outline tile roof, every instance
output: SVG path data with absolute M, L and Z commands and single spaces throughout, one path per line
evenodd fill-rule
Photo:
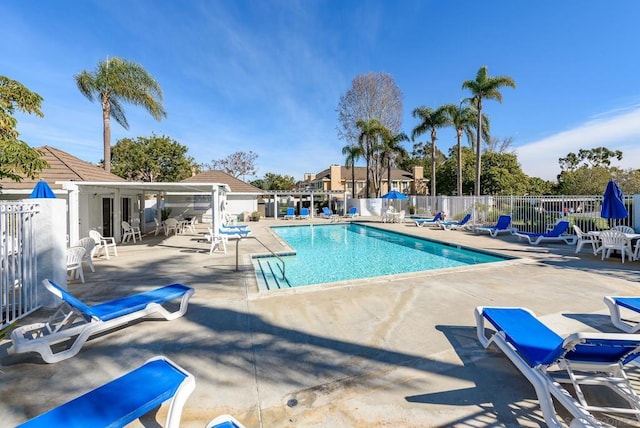
M 26 177 L 20 182 L 15 182 L 7 178 L 0 179 L 0 189 L 11 189 L 13 190 L 32 189 L 39 180 L 45 180 L 52 189 L 62 189 L 61 185 L 54 183 L 57 181 L 89 181 L 112 182 L 125 182 L 123 178 L 107 172 L 102 168 L 73 156 L 68 153 L 50 146 L 43 146 L 36 149 L 43 152 L 43 158 L 49 163 L 49 167 L 40 172 L 39 176 L 34 179 Z
M 207 183 L 223 183 L 228 185 L 233 193 L 263 193 L 263 190 L 245 182 L 221 170 L 209 170 L 193 176 L 181 181 L 182 182 Z

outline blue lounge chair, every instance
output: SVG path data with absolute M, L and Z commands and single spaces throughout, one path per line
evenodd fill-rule
M 489 232 L 492 237 L 496 237 L 501 233 L 509 233 L 513 235 L 514 229 L 510 227 L 511 221 L 511 216 L 507 215 L 500 215 L 497 221 L 495 226 L 485 226 L 475 227 L 474 230 L 480 232 Z
M 283 218 L 283 219 L 287 220 L 291 219 L 295 219 L 296 215 L 295 214 L 295 208 L 293 207 L 288 207 L 286 213 Z
M 414 223 L 415 223 L 417 227 L 421 227 L 425 225 L 430 225 L 428 224 L 436 225 L 438 221 L 442 218 L 442 212 L 438 212 L 432 219 L 426 219 L 422 218 L 414 219 Z
M 463 228 L 467 228 L 468 223 L 471 218 L 471 215 L 472 214 L 468 213 L 459 221 L 448 222 L 444 221 L 439 221 L 438 224 L 443 230 L 450 230 Z
M 43 282 L 47 290 L 62 300 L 62 304 L 47 322 L 28 325 L 16 328 L 11 335 L 15 353 L 38 352 L 46 363 L 58 362 L 76 355 L 88 339 L 95 334 L 118 327 L 151 314 L 159 314 L 169 321 L 185 315 L 189 300 L 194 293 L 193 289 L 182 284 L 173 284 L 130 296 L 90 306 L 85 304 L 67 291 L 45 278 Z M 176 299 L 181 299 L 180 308 L 171 313 L 161 305 Z M 54 352 L 53 346 L 68 341 L 72 340 L 71 347 Z
M 71 428 L 100 427 L 122 427 L 138 419 L 158 407 L 167 400 L 171 400 L 165 426 L 167 428 L 179 428 L 183 406 L 195 387 L 195 377 L 165 357 L 153 357 L 140 367 L 85 394 L 46 412 L 18 426 L 20 428 L 60 427 Z
M 576 244 L 577 236 L 565 234 L 569 227 L 569 221 L 560 221 L 555 225 L 551 231 L 543 233 L 535 233 L 517 232 L 514 234 L 520 238 L 527 239 L 531 245 L 537 245 L 543 242 L 553 242 L 562 241 L 568 245 L 572 245 Z
M 299 216 L 298 215 L 297 219 L 308 219 L 309 217 L 309 209 L 307 208 L 301 208 Z
M 246 428 L 242 424 L 230 415 L 222 415 L 215 418 L 209 422 L 206 426 L 206 428 Z
M 338 215 L 333 213 L 328 207 L 322 207 L 322 214 L 323 218 L 331 219 L 333 221 L 335 220 L 340 217 Z
M 247 237 L 252 232 L 247 228 L 220 228 L 218 233 L 224 237 Z
M 637 333 L 640 329 L 640 323 L 630 319 L 622 317 L 622 310 L 626 310 L 628 314 L 630 310 L 636 317 L 640 312 L 640 297 L 623 297 L 605 296 L 604 301 L 610 312 L 610 317 L 614 326 L 627 333 Z
M 357 216 L 358 216 L 357 207 L 353 206 L 355 207 L 351 207 L 345 216 L 345 218 L 353 218 Z
M 625 374 L 623 366 L 638 357 L 640 350 L 640 337 L 636 335 L 601 333 L 575 333 L 565 338 L 558 335 L 539 320 L 534 313 L 524 308 L 478 307 L 475 311 L 477 334 L 480 343 L 486 348 L 492 343 L 496 344 L 534 386 L 546 424 L 551 427 L 563 427 L 557 418 L 552 396 L 575 417 L 570 426 L 593 427 L 602 425 L 591 412 L 619 413 L 640 415 L 640 400 Z M 595 406 L 588 403 L 582 391 L 582 385 L 598 385 L 610 388 L 627 402 L 628 407 L 613 407 Z M 571 383 L 576 395 L 572 395 L 560 383 Z M 497 331 L 485 329 L 485 320 Z

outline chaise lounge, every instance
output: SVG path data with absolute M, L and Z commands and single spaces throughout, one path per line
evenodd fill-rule
M 19 327 L 12 331 L 11 336 L 15 353 L 38 352 L 46 363 L 55 363 L 76 355 L 91 336 L 123 325 L 152 314 L 159 314 L 169 321 L 183 316 L 186 312 L 189 300 L 194 293 L 192 288 L 178 283 L 158 288 L 145 292 L 91 306 L 85 304 L 70 293 L 46 278 L 43 282 L 47 290 L 62 300 L 62 304 L 54 314 L 45 323 L 37 323 Z M 179 309 L 171 312 L 161 305 L 176 299 L 181 299 Z M 54 351 L 54 345 L 72 341 L 66 349 Z
M 551 427 L 565 427 L 558 419 L 554 406 L 553 397 L 572 415 L 571 427 L 604 426 L 591 412 L 601 412 L 640 415 L 640 401 L 624 371 L 624 365 L 638 357 L 640 350 L 640 339 L 639 335 L 600 333 L 575 333 L 565 338 L 561 337 L 545 325 L 529 309 L 508 307 L 478 307 L 475 311 L 477 335 L 481 344 L 486 348 L 493 343 L 502 351 L 534 386 L 546 424 Z M 582 390 L 582 385 L 597 385 L 609 388 L 627 402 L 627 407 L 593 405 L 587 402 Z M 560 384 L 571 383 L 574 396 Z M 485 320 L 494 328 L 495 332 L 486 329 Z
M 483 226 L 475 227 L 474 230 L 478 232 L 488 232 L 493 237 L 497 237 L 501 233 L 507 233 L 512 234 L 514 233 L 514 229 L 510 227 L 511 221 L 511 216 L 507 215 L 500 215 L 497 221 L 495 226 Z
M 637 333 L 640 329 L 640 321 L 636 321 L 632 319 L 622 318 L 623 309 L 628 313 L 637 317 L 640 315 L 640 297 L 623 297 L 605 296 L 604 301 L 610 312 L 610 317 L 614 326 L 627 333 Z
M 422 218 L 414 219 L 414 222 L 417 227 L 422 227 L 425 225 L 427 225 L 431 224 L 436 225 L 438 221 L 442 218 L 442 212 L 439 212 L 435 214 L 435 216 L 431 219 L 426 219 Z
M 165 428 L 179 428 L 182 410 L 187 399 L 195 388 L 195 379 L 191 374 L 167 358 L 160 356 L 149 360 L 143 365 L 85 394 L 46 412 L 18 426 L 20 428 L 60 427 L 71 428 L 100 427 L 122 427 L 138 419 L 158 407 L 166 401 L 170 401 Z
M 560 221 L 555 225 L 551 231 L 543 233 L 536 233 L 516 232 L 515 235 L 523 239 L 527 239 L 531 245 L 537 245 L 543 242 L 556 242 L 561 241 L 568 245 L 572 245 L 576 244 L 577 236 L 565 234 L 569 227 L 569 221 Z
M 469 227 L 468 223 L 471 218 L 471 214 L 467 213 L 460 221 L 439 221 L 438 224 L 443 230 L 447 230 L 464 229 Z

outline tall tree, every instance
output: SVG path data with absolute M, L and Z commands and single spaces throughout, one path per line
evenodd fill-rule
M 342 154 L 346 156 L 345 162 L 345 166 L 350 167 L 351 169 L 352 193 L 352 197 L 356 199 L 357 193 L 355 183 L 355 162 L 361 158 L 364 154 L 361 147 L 358 145 L 347 145 L 342 148 Z
M 436 151 L 437 129 L 450 125 L 450 119 L 447 113 L 447 109 L 444 106 L 434 109 L 427 107 L 419 107 L 413 110 L 413 117 L 420 119 L 420 123 L 412 130 L 412 140 L 419 136 L 429 131 L 430 131 L 431 141 L 431 195 L 436 197 Z
M 41 158 L 42 152 L 32 148 L 26 143 L 19 139 L 19 133 L 16 128 L 17 120 L 13 114 L 18 111 L 43 117 L 41 109 L 42 97 L 36 93 L 31 91 L 19 82 L 4 76 L 0 76 L 0 178 L 6 177 L 14 181 L 20 181 L 24 177 L 35 178 L 39 172 L 48 166 L 47 162 Z
M 255 186 L 264 190 L 292 190 L 296 188 L 296 183 L 295 179 L 291 176 L 287 175 L 282 176 L 282 175 L 271 173 L 267 173 L 263 179 L 258 179 L 251 181 L 250 185 L 251 184 Z
M 139 64 L 115 57 L 98 63 L 96 70 L 92 72 L 84 71 L 74 76 L 77 85 L 82 94 L 92 101 L 98 99 L 102 104 L 103 120 L 104 169 L 109 172 L 111 168 L 111 140 L 110 119 L 112 118 L 125 129 L 129 129 L 129 125 L 124 112 L 123 103 L 128 103 L 144 107 L 157 121 L 167 116 L 162 103 L 162 91 L 158 82 Z
M 367 198 L 371 197 L 370 188 L 371 164 L 378 145 L 378 140 L 383 133 L 388 132 L 387 128 L 377 119 L 372 119 L 368 120 L 362 120 L 358 121 L 357 126 L 360 131 L 358 138 L 358 144 L 364 154 L 366 165 L 365 197 Z
M 483 115 L 482 116 L 483 99 L 490 99 L 496 100 L 501 103 L 502 101 L 502 95 L 500 89 L 505 86 L 515 88 L 515 82 L 511 77 L 503 76 L 489 77 L 486 65 L 482 66 L 477 73 L 475 80 L 468 80 L 462 83 L 462 89 L 469 89 L 472 94 L 472 100 L 478 112 L 477 118 L 476 137 L 477 144 L 476 151 L 476 175 L 475 196 L 481 196 L 481 159 L 482 155 L 481 144 L 482 121 Z
M 462 138 L 464 134 L 470 142 L 474 140 L 473 131 L 477 123 L 477 111 L 473 106 L 458 104 L 460 105 L 448 104 L 443 107 L 449 118 L 449 123 L 456 130 L 457 144 L 456 158 L 457 160 L 457 181 L 456 191 L 458 196 L 462 195 L 462 147 Z
M 400 132 L 403 113 L 402 93 L 391 75 L 383 72 L 377 73 L 371 73 L 358 75 L 353 79 L 351 87 L 340 99 L 337 107 L 339 125 L 338 132 L 338 137 L 352 144 L 358 141 L 361 131 L 358 122 L 376 119 L 393 134 Z
M 387 183 L 388 191 L 392 190 L 391 183 L 391 169 L 394 164 L 397 157 L 404 157 L 407 153 L 401 143 L 409 140 L 405 133 L 400 133 L 395 135 L 385 134 L 383 137 L 382 156 L 387 169 Z M 397 189 L 400 191 L 403 189 Z
M 198 169 L 198 165 L 193 158 L 187 155 L 188 148 L 176 141 L 166 136 L 157 136 L 153 134 L 150 138 L 139 137 L 135 140 L 126 138 L 118 141 L 112 148 L 113 173 L 128 180 L 151 182 L 173 182 L 180 181 L 191 176 L 193 171 Z
M 242 181 L 246 181 L 246 175 L 255 176 L 257 172 L 255 161 L 256 162 L 258 155 L 252 151 L 247 152 L 239 151 L 231 154 L 224 158 L 212 160 L 210 164 L 204 165 L 205 169 L 216 170 L 221 170 L 237 178 L 242 177 Z

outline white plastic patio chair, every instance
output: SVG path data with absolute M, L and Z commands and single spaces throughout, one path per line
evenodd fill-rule
M 619 231 L 621 232 L 624 233 L 634 234 L 635 232 L 633 228 L 629 226 L 621 225 L 616 225 L 618 226 L 614 226 L 610 229 Z
M 612 251 L 620 251 L 621 255 L 622 263 L 624 263 L 625 255 L 629 256 L 629 260 L 632 260 L 633 255 L 629 247 L 628 241 L 624 233 L 617 230 L 610 229 L 601 232 L 599 236 L 601 243 L 600 251 L 602 251 L 602 261 L 606 258 L 610 257 Z
M 173 231 L 175 235 L 179 233 L 179 221 L 174 218 L 169 218 L 164 221 L 165 235 L 165 236 L 169 236 L 171 233 L 171 231 Z
M 154 236 L 157 236 L 160 232 L 160 231 L 164 229 L 164 225 L 156 218 L 154 218 L 155 226 L 155 231 Z
M 587 234 L 581 230 L 579 226 L 573 225 L 574 230 L 578 238 L 575 252 L 579 253 L 583 245 L 587 244 L 591 244 L 594 256 L 598 251 L 599 244 L 599 240 L 596 236 Z
M 95 272 L 95 269 L 92 260 L 93 253 L 95 252 L 95 240 L 91 237 L 86 237 L 77 241 L 72 247 L 82 247 L 86 250 L 82 258 L 82 262 L 87 264 L 92 272 Z
M 192 217 L 189 221 L 184 223 L 183 229 L 183 233 L 188 232 L 194 234 L 196 233 L 196 225 L 195 227 L 196 221 L 196 217 Z
M 135 242 L 136 244 L 136 234 L 138 237 L 138 239 L 142 240 L 140 229 L 136 227 L 132 227 L 128 222 L 122 220 L 121 225 L 123 229 L 122 243 L 126 242 L 130 239 L 132 239 L 134 244 Z
M 95 244 L 95 248 L 94 255 L 98 256 L 100 251 L 103 250 L 107 261 L 110 257 L 109 252 L 109 247 L 113 248 L 114 255 L 117 256 L 116 242 L 114 237 L 105 237 L 101 235 L 101 233 L 95 230 L 89 231 L 89 236 L 94 240 Z
M 71 247 L 67 249 L 66 256 L 66 264 L 68 279 L 80 278 L 83 284 L 85 282 L 84 277 L 82 264 L 82 260 L 84 256 L 86 250 L 82 247 Z

